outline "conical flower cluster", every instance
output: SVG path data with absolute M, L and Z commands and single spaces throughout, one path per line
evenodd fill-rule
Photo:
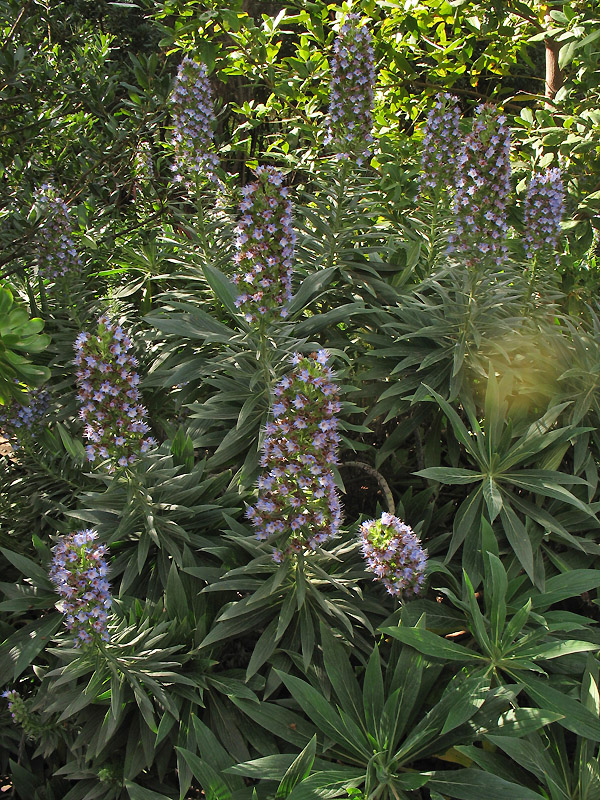
M 457 98 L 449 93 L 441 93 L 436 96 L 433 108 L 429 111 L 426 121 L 422 146 L 422 156 L 420 180 L 420 196 L 435 197 L 439 195 L 443 189 L 454 185 L 457 162 L 461 145 L 459 128 L 460 110 Z
M 536 172 L 532 175 L 526 197 L 524 211 L 524 235 L 523 240 L 526 253 L 530 259 L 539 254 L 545 255 L 554 254 L 557 248 L 561 232 L 560 225 L 564 211 L 564 191 L 560 168 L 551 168 L 542 173 Z M 554 255 L 558 263 L 558 254 Z
M 410 596 L 418 593 L 423 583 L 427 557 L 418 538 L 408 525 L 401 522 L 396 516 L 384 512 L 379 520 L 371 520 L 361 524 L 360 533 L 362 551 L 369 570 L 382 582 L 389 593 L 394 596 Z
M 23 398 L 23 405 L 15 400 L 7 407 L 0 407 L 0 431 L 3 436 L 10 441 L 13 447 L 17 447 L 26 441 L 32 439 L 44 424 L 49 405 L 49 393 L 43 389 L 31 388 Z
M 466 138 L 463 148 L 458 158 L 456 189 L 453 208 L 455 217 L 454 231 L 449 238 L 450 244 L 449 251 L 464 254 L 467 265 L 474 266 L 482 257 L 489 257 L 499 266 L 508 252 L 504 241 L 508 227 L 506 209 L 507 200 L 510 193 L 510 131 L 506 123 L 506 116 L 491 104 L 482 104 L 477 109 L 472 131 Z
M 218 156 L 213 152 L 213 131 L 214 111 L 212 93 L 206 65 L 198 63 L 186 56 L 180 64 L 171 97 L 173 126 L 172 142 L 175 148 L 175 162 L 173 166 L 176 181 L 190 184 L 204 176 L 217 184 L 218 180 L 216 172 L 219 162 Z
M 334 42 L 331 66 L 331 89 L 326 143 L 332 143 L 339 159 L 352 159 L 360 166 L 370 157 L 372 140 L 372 112 L 375 80 L 374 55 L 371 33 L 365 25 L 361 25 L 361 16 L 355 13 L 348 13 L 345 18 Z
M 251 323 L 260 317 L 287 316 L 285 305 L 291 298 L 292 261 L 294 252 L 295 236 L 292 226 L 292 205 L 289 199 L 289 189 L 283 186 L 283 175 L 270 165 L 256 169 L 258 180 L 242 189 L 243 200 L 240 206 L 241 216 L 237 229 L 235 261 L 239 269 L 233 280 L 241 292 L 236 301 L 236 305 L 244 314 L 246 320 Z
M 50 578 L 63 600 L 62 608 L 68 630 L 74 633 L 76 646 L 98 640 L 108 641 L 109 637 L 107 627 L 108 613 L 111 604 L 110 589 L 107 579 L 108 567 L 105 558 L 107 546 L 95 544 L 97 534 L 91 530 L 83 530 L 62 537 L 52 549 L 53 557 L 50 572 Z
M 255 525 L 258 540 L 271 540 L 278 545 L 274 557 L 278 562 L 291 553 L 314 549 L 335 535 L 341 522 L 342 512 L 332 469 L 337 462 L 336 450 L 339 440 L 337 413 L 340 409 L 337 386 L 333 382 L 332 370 L 328 366 L 328 353 L 322 350 L 307 357 L 295 354 L 293 358 L 294 370 L 280 381 L 274 389 L 273 421 L 267 425 L 261 464 L 267 470 L 258 481 L 258 500 L 255 506 L 248 509 L 247 516 Z
M 156 443 L 152 437 L 146 437 L 149 427 L 146 421 L 147 411 L 140 403 L 139 376 L 134 368 L 137 364 L 135 357 L 129 354 L 133 342 L 120 326 L 113 324 L 107 316 L 102 316 L 98 322 L 98 335 L 93 335 L 87 332 L 80 333 L 75 344 L 76 356 L 75 361 L 79 400 L 81 405 L 80 416 L 85 423 L 85 437 L 91 442 L 86 448 L 88 461 L 111 459 L 111 468 L 116 464 L 123 467 L 133 463 L 140 452 L 145 452 Z
M 35 198 L 44 217 L 36 234 L 36 243 L 39 273 L 42 278 L 55 280 L 81 268 L 81 262 L 72 235 L 75 228 L 67 206 L 58 193 L 55 187 L 46 183 L 35 194 Z

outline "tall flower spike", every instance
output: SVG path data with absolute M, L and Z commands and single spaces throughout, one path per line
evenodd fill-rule
M 336 534 L 341 522 L 342 512 L 332 469 L 337 462 L 336 450 L 339 440 L 336 415 L 339 411 L 338 388 L 332 381 L 332 370 L 327 366 L 328 353 L 322 350 L 307 357 L 295 354 L 293 358 L 294 369 L 279 382 L 274 390 L 273 421 L 267 424 L 261 464 L 267 471 L 258 479 L 258 502 L 246 512 L 255 527 L 258 540 L 270 540 L 278 546 L 273 556 L 279 562 L 291 553 L 312 550 Z
M 510 190 L 510 131 L 506 123 L 506 116 L 491 104 L 481 104 L 477 109 L 472 131 L 467 137 L 458 159 L 456 190 L 453 207 L 455 219 L 454 231 L 449 238 L 449 251 L 464 254 L 467 265 L 472 267 L 483 257 L 491 257 L 498 267 L 506 257 L 507 249 L 504 243 L 507 229 L 506 203 Z
M 216 172 L 219 162 L 218 156 L 213 152 L 213 135 L 212 124 L 215 116 L 211 89 L 206 65 L 197 63 L 186 55 L 180 64 L 171 97 L 173 124 L 174 129 L 172 139 L 175 149 L 175 162 L 172 168 L 175 174 L 175 180 L 190 185 L 198 178 L 204 176 L 215 183 L 219 182 Z
M 291 282 L 295 237 L 292 225 L 292 205 L 289 199 L 289 189 L 283 186 L 283 175 L 272 166 L 261 166 L 256 171 L 258 180 L 242 189 L 243 200 L 240 206 L 241 217 L 238 224 L 235 261 L 240 269 L 232 279 L 241 292 L 236 301 L 236 305 L 244 314 L 246 320 L 252 324 L 259 318 L 270 318 L 276 314 L 282 317 L 288 316 L 285 305 L 291 298 Z
M 15 400 L 7 407 L 0 407 L 0 431 L 5 438 L 9 440 L 14 448 L 21 446 L 27 441 L 33 439 L 44 424 L 49 404 L 49 393 L 43 389 L 31 388 L 23 399 L 28 401 L 21 404 Z
M 37 251 L 39 275 L 43 278 L 55 280 L 81 268 L 81 262 L 72 235 L 75 227 L 73 223 L 67 206 L 58 193 L 56 188 L 46 183 L 35 193 L 35 198 L 44 217 L 35 237 Z
M 122 467 L 132 464 L 140 452 L 145 452 L 156 444 L 154 438 L 145 436 L 149 430 L 146 408 L 140 404 L 139 375 L 134 369 L 137 364 L 135 357 L 129 354 L 133 342 L 120 326 L 113 324 L 107 316 L 102 316 L 98 322 L 98 334 L 94 336 L 87 332 L 79 334 L 75 343 L 76 356 L 75 361 L 81 419 L 86 423 L 85 436 L 90 442 L 86 448 L 88 461 L 111 459 L 110 469 L 114 469 L 115 463 Z
M 371 33 L 365 25 L 361 25 L 361 17 L 357 13 L 347 13 L 334 42 L 331 66 L 330 102 L 326 143 L 332 143 L 339 159 L 351 159 L 360 166 L 370 157 L 372 140 L 372 113 L 375 80 L 374 55 Z
M 107 546 L 95 544 L 97 534 L 91 530 L 82 530 L 62 537 L 52 549 L 53 557 L 50 572 L 50 578 L 62 599 L 62 608 L 68 630 L 75 634 L 75 645 L 87 644 L 99 639 L 109 641 L 107 626 L 108 617 L 107 610 L 111 606 L 110 588 L 107 580 L 108 566 L 104 557 L 107 553 Z
M 413 532 L 409 526 L 403 523 L 395 516 L 384 512 L 379 520 L 371 520 L 361 524 L 360 533 L 362 551 L 369 570 L 375 574 L 375 579 L 381 581 L 392 596 L 410 596 L 419 592 L 424 580 L 424 575 L 427 558 L 419 539 Z
M 448 93 L 441 93 L 436 96 L 434 105 L 427 115 L 422 146 L 422 156 L 419 192 L 421 196 L 437 197 L 443 189 L 454 185 L 457 161 L 460 149 L 460 138 L 459 127 L 460 111 L 458 98 Z
M 542 173 L 534 172 L 531 178 L 524 206 L 524 232 L 523 241 L 527 257 L 530 259 L 537 255 L 547 256 L 554 253 L 557 264 L 560 258 L 556 252 L 561 232 L 560 225 L 564 211 L 564 191 L 560 168 L 551 168 Z

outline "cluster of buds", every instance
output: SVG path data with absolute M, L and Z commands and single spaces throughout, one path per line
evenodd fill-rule
M 560 225 L 564 211 L 564 191 L 560 168 L 547 169 L 544 173 L 534 172 L 530 181 L 524 207 L 524 224 L 525 230 L 523 240 L 526 253 L 530 259 L 541 253 L 546 254 L 556 252 L 561 231 Z M 554 254 L 558 264 L 558 254 Z
M 31 388 L 23 398 L 23 404 L 14 399 L 8 407 L 0 407 L 0 431 L 5 438 L 11 441 L 13 447 L 17 447 L 32 439 L 44 424 L 49 405 L 49 393 L 43 389 Z
M 361 23 L 361 17 L 354 13 L 348 13 L 345 18 L 334 43 L 331 67 L 331 89 L 326 144 L 332 143 L 339 159 L 352 159 L 360 166 L 370 158 L 373 139 L 372 132 L 372 113 L 375 79 L 374 56 L 371 32 Z
M 426 554 L 422 547 L 419 539 L 408 525 L 401 522 L 396 516 L 384 512 L 379 520 L 371 520 L 361 524 L 360 533 L 362 551 L 369 570 L 382 582 L 389 593 L 394 596 L 410 596 L 418 593 L 423 583 L 426 563 Z
M 293 355 L 294 370 L 283 378 L 274 389 L 273 422 L 267 424 L 261 464 L 267 470 L 258 480 L 258 502 L 246 512 L 255 527 L 258 539 L 275 541 L 278 546 L 274 554 L 275 561 L 280 561 L 290 554 L 313 550 L 336 534 L 341 523 L 342 512 L 332 469 L 337 462 L 336 452 L 339 441 L 337 413 L 340 409 L 337 386 L 333 382 L 332 369 L 327 366 L 328 353 L 322 350 L 307 357 Z
M 292 205 L 289 199 L 289 189 L 283 185 L 283 175 L 272 166 L 261 166 L 256 171 L 258 180 L 242 189 L 243 200 L 240 205 L 241 217 L 238 224 L 236 244 L 237 252 L 234 258 L 239 270 L 232 279 L 241 292 L 236 301 L 236 305 L 244 314 L 246 320 L 253 324 L 259 317 L 264 318 L 277 312 L 282 318 L 287 316 L 285 305 L 291 298 L 292 261 L 294 252 L 295 236 L 292 226 Z
M 460 150 L 460 137 L 459 128 L 460 110 L 458 98 L 448 93 L 441 93 L 436 96 L 434 105 L 427 115 L 422 146 L 422 156 L 419 192 L 421 196 L 438 197 L 445 188 L 454 185 L 457 162 Z
M 8 710 L 13 721 L 23 729 L 26 735 L 33 737 L 38 736 L 47 729 L 47 725 L 42 724 L 36 716 L 31 711 L 29 707 L 30 702 L 23 699 L 17 690 L 5 690 L 0 695 L 7 700 Z
M 35 194 L 35 199 L 43 216 L 36 237 L 39 275 L 43 278 L 53 280 L 64 276 L 81 267 L 81 261 L 72 237 L 74 226 L 67 206 L 54 187 L 49 184 L 43 184 Z
M 175 150 L 175 162 L 172 167 L 177 182 L 189 184 L 204 176 L 215 183 L 219 182 L 216 172 L 219 162 L 218 157 L 213 151 L 213 131 L 214 111 L 212 93 L 206 65 L 198 63 L 186 56 L 180 64 L 171 97 L 173 124 L 173 135 L 172 140 Z M 193 181 L 188 180 L 191 174 Z
M 75 645 L 88 644 L 98 640 L 109 641 L 107 626 L 108 618 L 107 610 L 111 606 L 110 588 L 107 580 L 108 566 L 105 559 L 107 551 L 106 546 L 96 544 L 97 534 L 91 530 L 82 530 L 65 536 L 52 548 L 53 556 L 50 572 L 50 578 L 62 599 L 62 609 L 67 629 L 75 635 Z
M 86 448 L 88 461 L 111 459 L 111 470 L 115 463 L 124 467 L 134 462 L 139 452 L 145 452 L 156 443 L 152 437 L 145 436 L 150 429 L 145 419 L 148 411 L 140 404 L 139 375 L 134 369 L 137 364 L 136 358 L 128 353 L 132 347 L 132 340 L 118 325 L 114 325 L 106 315 L 98 320 L 98 334 L 94 336 L 87 332 L 80 333 L 75 341 L 78 394 L 81 406 L 80 415 L 85 424 L 85 437 L 90 441 Z
M 468 266 L 474 266 L 482 257 L 491 257 L 498 267 L 506 257 L 507 249 L 504 241 L 508 225 L 506 211 L 507 199 L 510 193 L 510 131 L 506 123 L 506 116 L 491 104 L 481 104 L 477 109 L 472 131 L 467 137 L 457 160 L 456 191 L 454 200 L 455 228 L 449 239 L 449 252 L 464 253 Z

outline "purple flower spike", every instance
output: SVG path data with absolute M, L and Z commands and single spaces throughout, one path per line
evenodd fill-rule
M 375 579 L 381 581 L 392 596 L 405 596 L 416 595 L 422 587 L 427 557 L 418 537 L 414 534 L 411 528 L 389 513 L 383 513 L 380 519 L 367 521 L 361 525 L 360 534 L 363 555 L 369 570 L 375 574 Z
M 564 191 L 560 168 L 552 168 L 542 173 L 534 172 L 529 185 L 524 208 L 524 233 L 523 242 L 528 259 L 540 254 L 547 255 L 556 251 L 561 233 L 560 223 L 564 212 Z M 557 264 L 559 260 L 558 254 L 554 253 Z
M 345 17 L 334 43 L 331 70 L 330 101 L 326 144 L 332 143 L 340 160 L 354 160 L 357 165 L 362 165 L 371 157 L 372 133 L 372 112 L 375 80 L 374 55 L 371 33 L 365 25 L 361 25 L 361 16 L 350 12 Z
M 171 98 L 173 123 L 174 127 L 172 141 L 175 148 L 175 162 L 173 166 L 176 181 L 190 184 L 189 176 L 196 178 L 205 176 L 214 183 L 220 183 L 215 171 L 220 163 L 218 157 L 213 151 L 213 130 L 214 112 L 212 94 L 206 65 L 197 63 L 186 55 L 180 64 Z
M 277 542 L 274 558 L 278 563 L 292 553 L 313 550 L 336 534 L 341 523 L 342 513 L 332 468 L 337 462 L 337 448 L 339 441 L 336 415 L 339 411 L 338 388 L 333 382 L 332 370 L 326 365 L 325 350 L 306 357 L 296 354 L 293 359 L 294 369 L 279 382 L 274 390 L 279 413 L 266 429 L 261 465 L 266 470 L 259 479 L 257 504 L 246 512 L 256 530 L 257 539 Z
M 434 106 L 429 112 L 426 121 L 422 146 L 422 159 L 419 192 L 421 196 L 430 197 L 435 197 L 446 187 L 454 185 L 457 164 L 460 148 L 460 140 L 459 125 L 460 111 L 458 98 L 448 93 L 436 95 Z
M 62 608 L 68 630 L 75 634 L 75 646 L 91 643 L 98 640 L 109 641 L 107 626 L 108 617 L 107 610 L 111 605 L 110 588 L 107 580 L 108 566 L 104 557 L 107 552 L 106 546 L 95 544 L 97 534 L 91 530 L 82 530 L 62 537 L 52 549 L 53 557 L 50 572 L 50 578 L 62 599 Z
M 277 313 L 281 318 L 287 315 L 285 304 L 291 300 L 291 281 L 295 239 L 295 234 L 292 227 L 292 205 L 288 197 L 288 190 L 283 184 L 284 176 L 272 166 L 261 166 L 256 171 L 258 180 L 242 189 L 243 199 L 240 209 L 242 215 L 238 223 L 235 261 L 240 269 L 232 279 L 240 291 L 236 304 L 248 322 L 253 323 L 262 318 L 270 318 Z
M 464 255 L 467 266 L 474 266 L 484 257 L 491 258 L 497 266 L 501 265 L 507 254 L 507 249 L 504 241 L 508 225 L 507 221 L 506 204 L 510 189 L 510 133 L 505 116 L 492 104 L 482 104 L 477 109 L 472 131 L 466 138 L 457 162 L 456 191 L 453 207 L 455 220 L 454 230 L 450 237 L 448 251 Z
M 10 441 L 13 449 L 17 449 L 27 441 L 32 441 L 45 423 L 49 404 L 49 395 L 46 390 L 33 388 L 22 398 L 27 401 L 22 404 L 14 399 L 8 407 L 0 407 L 0 431 L 4 437 Z
M 75 228 L 67 206 L 54 187 L 49 184 L 43 184 L 35 194 L 35 199 L 45 217 L 41 224 L 36 236 L 39 275 L 43 278 L 53 280 L 64 276 L 81 268 L 81 260 L 76 250 L 72 235 Z
M 80 406 L 80 416 L 85 424 L 84 434 L 90 443 L 86 447 L 87 458 L 90 462 L 109 460 L 111 472 L 116 465 L 126 466 L 134 461 L 139 452 L 145 452 L 156 443 L 154 439 L 145 435 L 150 430 L 146 421 L 147 409 L 140 403 L 139 376 L 134 369 L 138 361 L 129 353 L 132 347 L 132 342 L 119 325 L 114 325 L 106 315 L 98 320 L 98 332 L 96 336 L 86 332 L 79 334 L 75 343 L 76 356 L 74 362 L 77 368 L 76 376 Z

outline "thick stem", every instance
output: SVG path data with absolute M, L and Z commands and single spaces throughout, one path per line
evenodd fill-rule
M 357 461 L 345 461 L 338 466 L 343 467 L 347 467 L 360 468 L 376 479 L 379 484 L 385 499 L 389 514 L 395 514 L 395 505 L 392 492 L 385 478 L 373 467 L 363 462 Z

